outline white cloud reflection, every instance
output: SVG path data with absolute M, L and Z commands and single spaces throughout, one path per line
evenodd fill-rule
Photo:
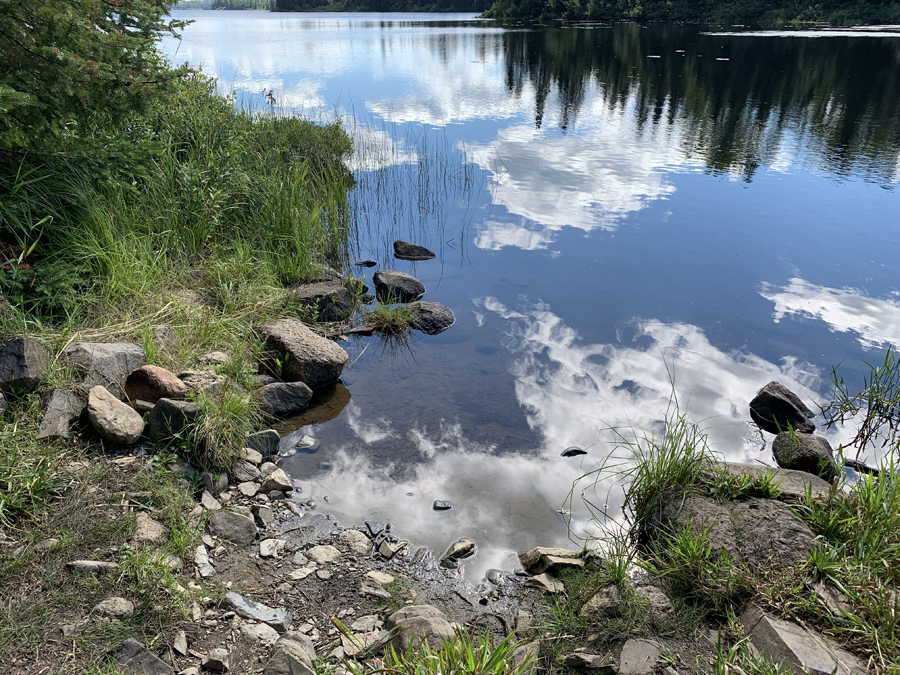
M 801 278 L 794 277 L 784 286 L 763 283 L 760 295 L 774 303 L 774 319 L 776 323 L 788 316 L 803 316 L 821 320 L 827 323 L 833 332 L 856 332 L 860 344 L 866 349 L 878 348 L 885 344 L 900 346 L 900 299 L 879 299 L 868 297 L 863 291 L 853 288 L 838 289 L 813 284 Z

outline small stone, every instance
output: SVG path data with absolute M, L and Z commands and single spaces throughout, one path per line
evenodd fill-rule
M 126 379 L 123 387 L 125 394 L 129 400 L 141 400 L 156 403 L 160 398 L 175 399 L 183 399 L 188 392 L 187 385 L 167 369 L 152 365 L 144 365 L 131 372 Z
M 227 672 L 230 667 L 230 654 L 228 650 L 223 648 L 216 648 L 211 650 L 207 656 L 203 659 L 201 665 L 205 669 L 217 672 Z
M 412 605 L 399 610 L 389 617 L 386 623 L 387 628 L 399 631 L 392 641 L 393 647 L 400 653 L 405 653 L 410 646 L 414 648 L 426 641 L 431 648 L 438 649 L 442 648 L 445 641 L 453 639 L 456 634 L 454 627 L 449 623 L 441 611 L 430 605 Z
M 674 619 L 676 615 L 675 609 L 669 598 L 658 588 L 654 586 L 643 586 L 636 589 L 635 594 L 649 601 L 651 618 L 658 622 Z
M 263 457 L 261 453 L 251 448 L 243 448 L 240 454 L 241 458 L 246 461 L 257 466 L 261 465 L 263 461 Z
M 273 609 L 233 592 L 228 592 L 221 603 L 223 608 L 232 610 L 238 615 L 246 619 L 251 619 L 268 625 L 280 632 L 286 631 L 290 625 L 292 617 L 291 610 L 282 608 L 278 609 Z
M 228 511 L 218 511 L 210 516 L 208 523 L 209 532 L 213 535 L 241 546 L 247 546 L 254 541 L 258 530 L 252 518 L 236 513 Z
M 425 294 L 426 289 L 423 283 L 411 275 L 402 272 L 389 270 L 379 270 L 372 276 L 378 300 L 384 303 L 409 303 L 420 299 Z
M 805 433 L 812 433 L 815 429 L 815 424 L 811 421 L 812 413 L 799 397 L 781 384 L 773 381 L 764 386 L 750 402 L 750 415 L 754 422 L 763 429 L 775 434 L 788 430 L 789 426 L 796 432 Z
M 238 483 L 244 482 L 255 481 L 261 477 L 259 468 L 254 464 L 244 460 L 238 460 L 231 466 L 231 474 Z
M 619 671 L 620 675 L 645 675 L 653 672 L 660 654 L 660 644 L 654 641 L 645 639 L 630 639 L 624 644 L 620 656 Z
M 377 552 L 386 560 L 390 560 L 406 547 L 407 542 L 401 542 L 395 543 L 385 540 L 380 545 Z
M 228 480 L 228 476 L 224 472 L 215 474 L 208 471 L 202 471 L 200 477 L 207 491 L 211 493 L 213 496 L 217 496 L 227 489 L 229 483 Z
M 119 646 L 113 656 L 114 662 L 120 666 L 124 666 L 127 675 L 171 675 L 173 669 L 149 651 L 140 643 L 133 639 L 127 639 Z
M 352 631 L 359 632 L 373 632 L 383 624 L 379 615 L 373 615 L 361 616 L 351 623 L 350 628 Z
M 151 440 L 158 441 L 163 441 L 184 433 L 187 427 L 199 418 L 201 411 L 197 403 L 165 398 L 160 398 L 156 403 L 148 418 L 147 427 L 147 433 Z M 214 490 L 210 490 L 214 495 L 219 494 Z
M 155 520 L 143 511 L 139 511 L 136 517 L 136 528 L 133 538 L 134 544 L 149 543 L 158 544 L 164 542 L 168 535 L 168 530 L 162 524 Z
M 360 556 L 364 556 L 368 554 L 372 548 L 372 544 L 368 537 L 362 531 L 349 529 L 342 531 L 338 536 L 338 542 L 348 549 L 350 553 Z
M 328 580 L 332 577 L 333 573 L 329 570 L 323 569 L 319 569 L 321 570 L 317 570 L 316 575 L 320 580 Z
M 565 449 L 561 454 L 562 457 L 571 457 L 583 455 L 587 455 L 587 451 L 577 446 L 572 446 Z
M 76 636 L 80 631 L 80 625 L 72 624 L 61 625 L 60 629 L 64 638 L 71 638 Z
M 365 525 L 369 532 L 370 537 L 374 539 L 380 535 L 386 528 L 385 524 L 380 521 L 365 521 Z
M 117 563 L 113 562 L 78 560 L 67 563 L 66 567 L 72 571 L 95 575 L 106 574 L 120 567 Z
M 617 617 L 621 615 L 623 608 L 623 597 L 620 588 L 614 584 L 608 584 L 595 593 L 582 608 L 580 612 L 580 617 L 589 621 L 595 621 L 608 619 Z
M 546 573 L 532 577 L 525 582 L 524 586 L 537 588 L 547 593 L 563 593 L 565 590 L 563 582 L 553 577 L 549 573 Z
M 394 583 L 395 577 L 389 574 L 379 571 L 373 570 L 366 573 L 366 576 L 382 586 L 386 586 Z
M 360 582 L 359 591 L 360 595 L 374 597 L 384 599 L 389 599 L 392 597 L 390 592 L 384 589 L 380 584 L 369 578 L 365 578 Z
M 57 544 L 59 540 L 55 538 L 50 538 L 40 541 L 34 545 L 34 552 L 45 552 L 51 550 Z
M 134 605 L 126 599 L 117 596 L 113 596 L 102 601 L 93 607 L 93 611 L 105 616 L 115 619 L 119 619 L 127 617 L 134 613 Z
M 614 675 L 617 671 L 615 666 L 604 664 L 604 657 L 581 652 L 569 653 L 564 658 L 563 665 L 568 668 L 579 670 L 583 670 L 602 671 L 602 675 Z
M 173 650 L 181 656 L 188 656 L 188 643 L 186 633 L 183 631 L 178 631 L 172 645 Z
M 22 390 L 25 394 L 33 391 L 40 385 L 42 373 L 47 364 L 49 356 L 46 349 L 33 340 L 22 338 L 17 338 L 0 347 L 0 390 L 7 393 L 13 390 Z
M 314 546 L 305 553 L 308 558 L 319 564 L 324 564 L 333 563 L 341 557 L 341 552 L 336 548 L 330 545 L 320 545 L 318 546 Z
M 515 669 L 519 669 L 526 665 L 526 663 L 536 664 L 540 654 L 540 641 L 534 641 L 517 646 L 513 651 L 511 655 L 512 664 Z
M 253 505 L 252 510 L 258 526 L 262 528 L 266 528 L 272 525 L 275 519 L 273 508 L 268 506 Z
M 265 539 L 260 544 L 260 556 L 266 558 L 278 557 L 282 554 L 287 543 L 285 540 L 277 539 Z
M 238 484 L 238 491 L 246 497 L 251 498 L 255 496 L 259 491 L 259 485 L 254 482 L 245 482 Z
M 213 512 L 220 510 L 222 507 L 221 503 L 207 490 L 204 490 L 201 496 L 200 503 L 203 508 Z
M 276 456 L 279 452 L 280 436 L 278 432 L 272 429 L 268 429 L 263 431 L 253 433 L 248 438 L 245 446 L 260 453 L 264 459 Z
M 423 246 L 400 240 L 396 240 L 393 245 L 394 253 L 395 257 L 402 260 L 411 261 L 423 261 L 433 259 L 437 256 L 434 252 Z
M 519 556 L 524 568 L 531 574 L 539 574 L 549 571 L 554 571 L 559 567 L 584 567 L 584 562 L 581 551 L 568 549 L 537 547 Z
M 450 502 L 446 501 L 439 500 L 435 500 L 432 506 L 434 511 L 441 511 L 448 510 L 452 509 L 452 505 Z
M 316 571 L 315 567 L 304 567 L 291 572 L 287 577 L 292 581 L 299 581 L 305 579 Z
M 178 378 L 183 382 L 189 392 L 196 394 L 202 392 L 209 396 L 216 396 L 222 391 L 227 382 L 227 378 L 223 375 L 219 375 L 211 371 L 186 371 L 178 374 Z
M 240 631 L 249 639 L 254 642 L 259 642 L 266 646 L 274 644 L 279 638 L 279 633 L 274 629 L 263 623 L 258 624 L 243 624 Z
M 824 582 L 819 581 L 813 584 L 812 589 L 817 598 L 831 614 L 838 618 L 842 618 L 853 613 L 852 606 L 849 599 L 843 592 Z
M 294 489 L 291 481 L 285 472 L 281 469 L 276 469 L 267 476 L 260 488 L 262 492 L 269 492 L 276 490 L 283 492 L 290 492 Z
M 224 364 L 228 362 L 230 358 L 228 354 L 221 351 L 215 351 L 202 355 L 198 360 L 198 365 L 201 367 L 211 367 Z
M 476 544 L 470 539 L 462 538 L 450 545 L 450 546 L 441 559 L 442 565 L 449 561 L 455 562 L 469 557 L 475 554 Z
M 198 572 L 202 578 L 210 578 L 216 575 L 217 572 L 213 565 L 210 563 L 206 547 L 201 545 L 195 549 L 194 561 L 197 568 Z
M 820 436 L 802 433 L 792 433 L 785 431 L 777 435 L 772 446 L 772 451 L 776 461 L 779 466 L 786 469 L 803 471 L 820 477 L 827 481 L 831 481 L 834 477 L 842 474 L 842 470 L 835 460 L 832 448 L 828 440 Z

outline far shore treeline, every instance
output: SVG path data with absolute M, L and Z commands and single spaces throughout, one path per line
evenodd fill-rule
M 892 0 L 576 0 L 183 0 L 177 7 L 184 9 L 268 9 L 272 11 L 343 11 L 398 12 L 422 11 L 479 13 L 488 18 L 511 20 L 585 20 L 614 21 L 618 20 L 708 22 L 719 24 L 782 25 L 804 23 L 827 22 L 837 25 L 880 24 L 900 23 L 900 2 Z

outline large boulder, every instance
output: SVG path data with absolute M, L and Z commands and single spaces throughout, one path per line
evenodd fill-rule
M 87 409 L 88 420 L 100 436 L 110 442 L 123 445 L 131 445 L 138 441 L 144 429 L 144 423 L 142 417 L 132 408 L 113 396 L 104 386 L 93 386 L 89 393 Z
M 17 389 L 27 394 L 33 391 L 40 385 L 42 371 L 46 367 L 48 359 L 48 353 L 42 346 L 31 340 L 23 338 L 17 338 L 0 347 L 0 391 L 9 393 Z
M 268 459 L 278 454 L 281 438 L 278 432 L 272 429 L 266 429 L 249 435 L 245 443 L 245 447 L 260 453 L 264 459 Z
M 256 332 L 265 340 L 266 346 L 272 356 L 281 361 L 280 376 L 286 382 L 303 382 L 314 390 L 337 380 L 349 359 L 348 354 L 340 347 L 333 342 L 314 333 L 300 321 L 295 319 L 283 319 L 260 325 Z
M 778 434 L 773 443 L 773 454 L 778 464 L 782 468 L 806 472 L 830 481 L 842 471 L 835 460 L 831 446 L 825 438 L 809 434 L 784 431 Z
M 387 629 L 396 629 L 400 632 L 392 640 L 393 647 L 400 653 L 405 653 L 411 644 L 416 647 L 423 642 L 427 642 L 432 649 L 440 649 L 446 641 L 451 640 L 455 635 L 454 629 L 441 611 L 431 605 L 415 605 L 402 608 L 388 618 L 386 623 Z
M 814 415 L 797 395 L 778 382 L 773 381 L 764 386 L 750 402 L 750 415 L 754 422 L 763 429 L 771 433 L 777 434 L 791 427 L 795 432 L 810 433 L 815 430 L 815 425 L 810 418 Z
M 83 412 L 86 404 L 84 398 L 78 393 L 62 389 L 53 389 L 45 398 L 44 415 L 38 430 L 38 439 L 59 438 L 71 438 L 71 427 L 79 418 Z
M 661 538 L 689 526 L 694 534 L 706 532 L 707 544 L 713 551 L 725 550 L 735 562 L 745 562 L 761 567 L 776 565 L 799 566 L 807 561 L 810 550 L 814 547 L 815 535 L 807 525 L 786 505 L 775 500 L 757 499 L 735 502 L 721 502 L 705 497 L 677 497 L 664 502 L 657 518 L 650 526 L 652 536 Z
M 303 382 L 277 382 L 260 387 L 255 393 L 259 401 L 261 411 L 270 417 L 282 419 L 293 416 L 307 408 L 313 394 L 312 390 Z
M 436 302 L 426 301 L 417 301 L 410 304 L 409 308 L 414 312 L 409 326 L 428 335 L 436 335 L 446 330 L 456 322 L 452 311 L 444 305 Z
M 263 670 L 263 675 L 315 675 L 314 662 L 316 658 L 315 648 L 311 639 L 302 633 L 290 631 L 284 633 L 275 644 L 273 654 Z
M 163 368 L 152 365 L 145 365 L 133 371 L 127 376 L 123 388 L 127 398 L 132 401 L 140 400 L 155 403 L 161 398 L 176 399 L 183 399 L 189 391 L 186 384 L 174 374 Z
M 435 258 L 436 254 L 426 247 L 401 240 L 398 240 L 393 243 L 394 254 L 396 258 L 409 261 L 420 261 L 429 260 Z
M 733 476 L 743 479 L 749 476 L 758 480 L 765 477 L 772 477 L 778 488 L 779 492 L 777 499 L 784 502 L 802 503 L 805 499 L 808 492 L 814 500 L 827 498 L 831 491 L 831 484 L 822 479 L 806 472 L 756 465 L 733 463 L 723 463 L 716 465 Z
M 389 270 L 379 270 L 372 276 L 378 300 L 383 303 L 406 303 L 415 301 L 421 298 L 426 290 L 423 283 L 411 275 L 402 272 Z
M 201 410 L 198 404 L 190 402 L 173 400 L 165 398 L 160 398 L 149 414 L 147 426 L 150 439 L 156 441 L 161 441 L 183 432 L 188 426 L 199 418 Z
M 316 321 L 342 321 L 349 317 L 352 312 L 351 293 L 342 283 L 335 281 L 326 281 L 312 284 L 305 284 L 295 289 L 291 295 L 298 303 L 300 307 L 306 308 L 313 314 Z
M 92 343 L 80 342 L 71 344 L 62 351 L 63 358 L 77 368 L 87 386 L 101 385 L 118 398 L 124 398 L 124 392 L 121 386 L 128 374 L 146 364 L 146 355 L 142 347 L 129 343 Z

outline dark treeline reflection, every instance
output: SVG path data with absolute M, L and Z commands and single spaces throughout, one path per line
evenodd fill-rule
M 587 87 L 596 87 L 609 109 L 633 109 L 639 132 L 649 124 L 678 126 L 686 139 L 685 153 L 702 156 L 710 170 L 740 171 L 749 181 L 757 167 L 773 160 L 786 143 L 800 142 L 818 167 L 839 175 L 861 171 L 874 181 L 896 181 L 900 156 L 900 38 L 818 38 L 742 37 L 700 34 L 695 26 L 618 24 L 608 27 L 553 27 L 504 33 L 507 88 L 517 96 L 528 83 L 536 90 L 535 125 L 542 126 L 546 106 L 555 99 L 563 129 L 576 125 Z

